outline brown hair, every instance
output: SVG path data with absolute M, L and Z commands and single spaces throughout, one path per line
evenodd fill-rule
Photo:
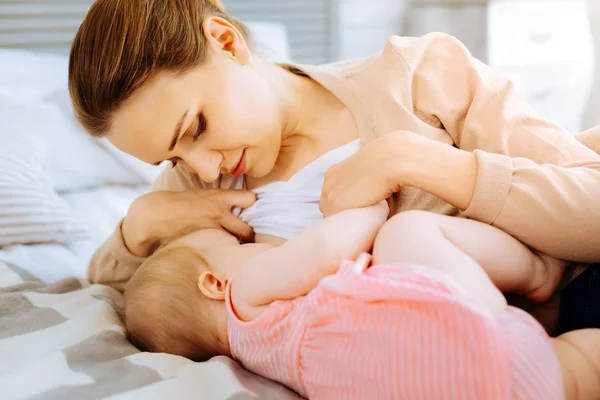
M 211 16 L 220 17 L 230 22 L 249 42 L 249 33 L 245 25 L 226 14 L 218 0 L 97 0 L 91 7 L 78 31 L 71 48 L 69 63 L 69 89 L 75 114 L 85 129 L 93 136 L 103 136 L 109 129 L 112 115 L 136 90 L 160 70 L 180 74 L 206 62 L 208 57 L 206 42 L 202 29 L 203 20 Z
M 220 317 L 216 307 L 224 307 L 223 302 L 209 299 L 202 295 L 197 285 L 197 281 L 202 265 L 206 265 L 200 256 L 188 248 L 179 247 L 161 249 L 145 261 L 128 283 L 124 292 L 125 325 L 129 338 L 133 344 L 144 351 L 169 353 L 183 356 L 196 361 L 204 361 L 216 355 L 223 355 L 223 347 L 219 342 L 212 323 Z

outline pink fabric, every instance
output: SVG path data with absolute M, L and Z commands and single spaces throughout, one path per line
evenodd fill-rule
M 230 345 L 233 356 L 251 371 L 284 384 L 310 399 L 407 399 L 411 400 L 454 399 L 491 399 L 548 400 L 564 398 L 560 368 L 546 333 L 530 315 L 511 307 L 502 315 L 494 315 L 482 305 L 464 293 L 450 277 L 425 267 L 406 265 L 377 265 L 369 268 L 366 262 L 344 263 L 338 274 L 323 279 L 317 287 L 306 296 L 290 301 L 276 301 L 258 318 L 250 322 L 243 322 L 236 318 L 228 295 Z

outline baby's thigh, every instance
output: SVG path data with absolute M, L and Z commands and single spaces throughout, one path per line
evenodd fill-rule
M 380 230 L 375 240 L 373 251 L 373 263 L 378 264 L 418 264 L 437 269 L 446 270 L 446 272 L 456 267 L 461 271 L 468 269 L 464 263 L 473 264 L 473 261 L 465 257 L 456 247 L 449 245 L 448 241 L 440 227 L 442 218 L 450 218 L 440 215 L 423 211 L 407 211 L 398 214 L 389 219 Z
M 595 399 L 600 398 L 600 329 L 592 329 L 591 328 L 569 332 L 553 339 L 555 350 L 559 360 L 562 370 L 566 394 L 568 400 L 574 400 Z
M 449 274 L 466 290 L 489 305 L 494 310 L 504 310 L 506 302 L 502 294 L 494 285 L 480 264 L 473 259 L 464 249 L 456 245 L 446 229 L 442 229 L 442 224 L 447 228 L 449 224 L 453 227 L 461 222 L 459 219 L 421 211 L 411 211 L 398 214 L 389 220 L 381 229 L 375 241 L 373 252 L 373 263 L 378 264 L 415 264 L 420 265 Z
M 412 244 L 417 244 L 421 247 L 426 246 L 434 248 L 439 240 L 437 233 L 441 233 L 440 228 L 442 220 L 449 217 L 426 211 L 414 210 L 399 213 L 391 217 L 384 225 L 379 232 L 376 239 L 379 248 L 397 249 L 400 247 L 412 247 Z
M 427 211 L 417 210 L 411 210 L 398 213 L 389 218 L 380 231 L 380 235 L 392 234 L 396 236 L 399 235 L 405 235 L 410 238 L 409 232 L 410 234 L 412 228 L 425 224 L 429 226 L 436 225 L 439 223 L 440 218 L 446 217 L 439 214 Z

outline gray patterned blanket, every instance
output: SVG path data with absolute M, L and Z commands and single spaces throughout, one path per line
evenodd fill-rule
M 106 286 L 94 285 L 75 278 L 67 279 L 51 284 L 44 283 L 15 266 L 0 262 L 0 399 L 128 399 L 230 399 L 234 400 L 253 399 L 300 399 L 297 395 L 280 385 L 247 372 L 228 357 L 217 357 L 203 363 L 196 363 L 178 356 L 140 352 L 126 338 L 121 318 L 122 298 L 120 293 Z

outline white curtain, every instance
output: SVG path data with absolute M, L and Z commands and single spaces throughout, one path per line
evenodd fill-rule
M 582 128 L 585 129 L 600 125 L 600 0 L 587 0 L 587 3 L 594 44 L 595 60 L 595 67 L 594 82 L 592 86 L 588 104 L 583 119 Z
M 93 0 L 0 0 L 0 47 L 9 48 L 16 48 L 33 50 L 54 51 L 64 53 L 68 52 L 70 44 L 78 28 Z
M 339 8 L 339 0 L 224 0 L 223 4 L 228 13 L 244 22 L 274 22 L 281 23 L 285 27 L 290 44 L 291 57 L 294 62 L 313 64 L 320 64 L 338 60 L 340 47 L 339 28 L 340 13 Z

